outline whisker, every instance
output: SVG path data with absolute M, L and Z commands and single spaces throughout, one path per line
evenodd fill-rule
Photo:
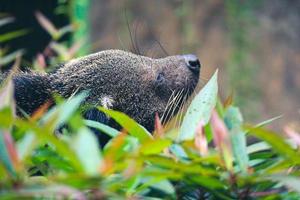
M 169 106 L 165 115 L 164 114 L 164 119 L 162 119 L 163 121 L 164 124 L 170 116 L 169 115 L 169 114 L 172 110 L 174 106 L 176 101 L 177 101 L 177 99 L 180 95 L 182 91 L 181 91 L 177 93 L 176 94 L 174 98 L 173 98 Z
M 173 100 L 174 97 L 173 97 L 175 93 L 175 91 L 172 91 L 172 93 L 168 100 L 167 104 L 162 115 L 161 119 L 163 120 L 164 117 L 168 108 Z
M 177 123 L 179 112 L 178 112 L 175 117 L 174 122 L 174 126 L 177 127 Z M 173 108 L 172 116 L 173 114 L 173 113 L 176 108 L 174 110 Z M 180 104 L 180 108 L 182 103 L 182 101 Z M 179 110 L 180 110 L 180 109 L 179 108 Z
M 155 42 L 158 43 L 159 46 L 166 56 L 169 56 L 168 52 L 166 50 L 161 43 L 157 38 L 154 38 Z
M 178 114 L 176 116 L 175 123 L 175 127 L 180 127 L 181 117 L 183 114 L 183 108 L 185 104 L 186 96 L 187 98 L 187 93 L 185 93 L 183 98 L 182 99 L 181 103 L 180 104 L 179 111 L 178 109 Z
M 135 45 L 139 55 L 143 55 L 140 49 L 138 42 L 137 36 L 139 23 L 137 21 L 135 26 L 134 33 L 134 39 Z
M 172 111 L 169 117 L 172 117 L 174 114 L 176 109 L 181 101 L 182 96 L 184 89 L 182 89 L 176 99 L 175 103 L 173 104 Z
M 176 94 L 172 99 L 169 104 L 165 112 L 163 117 L 164 117 L 162 120 L 163 123 L 166 123 L 168 118 L 169 113 L 172 108 L 174 104 L 175 100 L 176 99 L 178 94 Z
M 118 39 L 119 43 L 120 44 L 122 49 L 126 51 L 127 49 L 124 44 L 120 37 L 119 33 L 118 35 Z
M 132 31 L 131 31 L 129 23 L 127 14 L 126 9 L 124 15 L 125 15 L 126 23 L 130 38 L 131 42 L 131 46 L 135 54 L 139 53 L 138 52 L 135 45 L 133 38 Z

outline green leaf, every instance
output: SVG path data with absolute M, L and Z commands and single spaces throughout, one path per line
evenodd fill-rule
M 1 19 L 0 20 L 0 27 L 5 25 L 14 21 L 14 18 L 12 17 L 6 17 Z
M 247 153 L 249 154 L 261 151 L 270 150 L 271 148 L 272 147 L 265 142 L 263 140 L 262 142 L 258 142 L 250 145 L 250 146 L 247 147 Z
M 13 61 L 19 56 L 23 55 L 25 51 L 22 49 L 18 50 L 17 50 L 9 54 L 8 54 L 3 57 L 1 57 L 0 61 L 0 65 L 5 65 L 12 62 Z
M 283 175 L 275 175 L 270 177 L 271 180 L 276 181 L 281 183 L 290 189 L 298 193 L 299 195 L 300 193 L 300 178 L 298 177 Z
M 277 134 L 277 133 L 257 127 L 247 127 L 245 128 L 249 128 L 249 133 L 263 140 L 271 145 L 273 149 L 283 156 L 284 157 L 288 158 L 292 163 L 296 164 L 300 164 L 300 158 L 299 153 L 296 152 L 289 144 L 285 142 L 285 138 L 282 137 Z
M 171 145 L 171 140 L 165 139 L 157 139 L 155 140 L 151 140 L 147 142 L 146 142 L 142 145 L 140 150 L 141 152 L 142 153 L 146 155 L 157 154 L 161 153 L 163 150 Z
M 72 141 L 71 144 L 73 148 L 79 159 L 84 167 L 85 172 L 89 175 L 95 175 L 99 174 L 100 170 L 100 167 L 102 159 L 96 136 L 88 129 L 86 128 L 81 128 L 78 133 Z
M 189 178 L 192 182 L 200 185 L 205 187 L 209 189 L 224 189 L 226 186 L 227 185 L 223 183 L 225 182 L 221 182 L 219 179 L 208 176 L 190 176 Z
M 21 140 L 18 141 L 16 145 L 18 154 L 20 159 L 20 160 L 24 160 L 27 156 L 31 154 L 31 153 L 34 149 L 37 143 L 36 142 L 36 137 L 33 132 L 28 131 Z
M 15 124 L 16 127 L 22 129 L 30 131 L 36 135 L 39 143 L 42 144 L 46 143 L 54 146 L 57 153 L 59 154 L 70 162 L 71 166 L 72 167 L 78 172 L 82 172 L 83 168 L 77 156 L 66 142 L 57 138 L 54 133 L 52 129 L 50 129 L 48 124 L 44 124 L 46 125 L 41 127 L 34 122 L 27 121 L 23 119 L 16 119 Z
M 8 41 L 21 36 L 27 34 L 29 31 L 25 29 L 21 29 L 23 30 L 19 30 L 3 34 L 0 35 L 0 43 Z
M 270 119 L 264 121 L 256 125 L 255 127 L 262 127 L 266 125 L 271 123 L 276 120 L 282 118 L 282 115 L 278 116 L 277 116 Z
M 177 144 L 173 144 L 170 146 L 170 150 L 177 158 L 182 159 L 187 159 L 188 157 L 184 149 L 181 145 Z
M 240 169 L 243 173 L 247 173 L 249 159 L 248 157 L 247 150 L 246 137 L 245 133 L 242 129 L 242 125 L 243 121 L 242 116 L 238 108 L 231 106 L 227 109 L 227 110 L 224 117 L 224 121 L 229 131 L 230 135 L 231 142 L 234 155 L 234 157 Z
M 85 91 L 65 101 L 64 103 L 60 104 L 52 109 L 47 113 L 45 114 L 41 120 L 42 123 L 46 124 L 52 122 L 54 119 L 53 127 L 51 128 L 56 128 L 66 123 L 74 114 L 79 108 L 80 105 L 83 100 L 87 97 L 88 93 L 88 92 Z
M 47 174 L 47 171 L 49 171 L 49 169 L 56 169 L 60 171 L 62 170 L 66 172 L 74 172 L 74 170 L 70 165 L 70 163 L 56 152 L 54 148 L 51 148 L 51 146 L 44 146 L 35 150 L 32 155 L 31 159 L 35 167 L 36 165 L 37 169 L 34 168 L 33 170 L 39 170 L 44 171 L 44 174 Z
M 101 107 L 98 107 L 98 109 L 112 118 L 118 123 L 131 135 L 137 138 L 138 138 L 141 143 L 148 140 L 152 139 L 152 135 L 144 128 L 135 121 L 125 114 L 117 111 L 109 110 L 105 108 Z
M 195 135 L 196 128 L 200 120 L 203 120 L 204 124 L 207 124 L 210 118 L 212 111 L 216 104 L 217 98 L 218 87 L 217 82 L 217 76 L 218 72 L 217 70 L 209 81 L 196 96 L 191 103 L 183 119 L 183 122 L 181 126 L 180 132 L 178 136 L 178 140 L 181 141 L 186 140 L 190 140 L 194 139 Z
M 152 176 L 154 177 L 147 178 L 143 180 L 143 183 L 135 190 L 142 195 L 143 195 L 143 199 L 152 200 L 166 199 L 162 197 L 164 197 L 167 195 L 170 199 L 175 199 L 175 190 L 174 186 L 169 182 L 171 181 L 166 180 L 162 177 L 158 177 Z M 152 196 L 151 191 L 150 193 L 151 197 L 146 196 L 149 192 L 150 188 L 155 189 L 157 192 L 160 198 L 156 198 Z M 170 198 L 170 195 L 174 197 L 172 198 Z
M 5 108 L 0 110 L 0 127 L 3 128 L 10 128 L 12 126 L 14 119 L 13 112 L 11 108 L 7 107 Z
M 115 129 L 110 127 L 110 126 L 100 123 L 96 121 L 88 120 L 84 120 L 85 125 L 89 127 L 97 129 L 104 133 L 105 133 L 111 137 L 116 137 L 119 133 L 119 131 Z

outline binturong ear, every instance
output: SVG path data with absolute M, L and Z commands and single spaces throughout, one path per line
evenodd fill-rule
M 110 119 L 107 115 L 100 111 L 96 108 L 91 108 L 84 113 L 84 118 L 90 120 L 96 121 L 100 123 L 102 123 L 108 125 L 110 121 Z M 101 148 L 103 148 L 105 144 L 109 141 L 110 137 L 106 134 L 94 128 L 91 128 L 91 129 L 96 135 L 100 144 Z M 111 96 L 107 96 L 103 95 L 100 100 L 100 102 L 101 106 L 108 109 L 112 109 L 114 101 Z

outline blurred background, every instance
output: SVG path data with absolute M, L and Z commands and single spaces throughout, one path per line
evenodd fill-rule
M 48 66 L 53 66 L 75 57 L 107 49 L 122 49 L 156 58 L 185 53 L 194 53 L 200 58 L 202 65 L 201 83 L 204 84 L 217 67 L 220 71 L 219 75 L 220 94 L 223 101 L 232 94 L 237 105 L 241 107 L 247 121 L 256 122 L 280 115 L 285 115 L 277 123 L 273 123 L 273 128 L 278 129 L 284 124 L 290 123 L 297 124 L 300 120 L 300 0 L 263 0 L 259 1 L 247 0 L 118 0 L 29 0 L 25 1 L 13 0 L 0 0 L 0 65 L 2 71 L 9 69 L 13 64 L 16 58 L 21 56 L 21 63 L 22 69 L 33 68 L 40 70 L 51 70 Z

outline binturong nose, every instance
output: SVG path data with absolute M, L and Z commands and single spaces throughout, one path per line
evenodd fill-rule
M 185 54 L 187 55 L 182 55 L 187 65 L 187 66 L 193 73 L 198 74 L 199 74 L 201 66 L 199 59 L 197 58 L 198 57 L 192 54 Z

